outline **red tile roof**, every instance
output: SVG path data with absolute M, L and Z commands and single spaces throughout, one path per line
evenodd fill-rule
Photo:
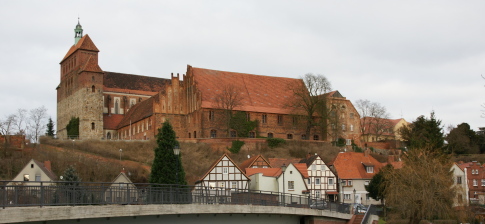
M 171 84 L 171 80 L 162 78 L 144 76 L 128 74 L 119 73 L 111 72 L 105 72 L 103 83 L 104 83 L 105 91 L 124 92 L 131 90 L 146 91 L 149 95 L 153 95 L 158 92 L 165 89 L 165 85 L 166 86 Z
M 293 98 L 293 93 L 289 91 L 288 86 L 303 85 L 302 79 L 265 76 L 214 70 L 191 67 L 189 65 L 188 75 L 192 74 L 199 90 L 202 96 L 202 108 L 215 108 L 215 95 L 222 92 L 223 88 L 230 85 L 235 84 L 240 88 L 240 94 L 242 98 L 241 106 L 235 108 L 235 110 L 239 110 L 256 112 L 273 113 L 287 114 L 291 113 L 291 109 L 287 107 Z
M 309 178 L 307 167 L 308 166 L 304 163 L 293 163 L 293 164 L 301 174 L 303 177 L 304 178 Z
M 133 106 L 132 106 L 119 123 L 117 127 L 117 129 L 128 126 L 134 123 L 149 117 L 154 114 L 153 113 L 153 104 L 154 98 L 152 97 L 144 101 L 138 103 Z
M 107 115 L 109 114 L 105 114 L 104 113 L 103 118 L 104 129 L 112 130 L 116 130 L 118 125 L 121 121 L 123 119 L 124 115 L 118 114 L 113 114 Z
M 341 179 L 371 179 L 385 164 L 378 162 L 376 159 L 369 155 L 365 156 L 365 153 L 351 152 L 344 152 L 338 154 L 330 164 L 334 166 L 338 176 Z M 370 165 L 374 167 L 374 173 L 367 173 L 364 164 Z
M 261 173 L 264 175 L 262 176 L 274 177 L 278 177 L 282 172 L 281 173 L 281 168 L 246 168 L 246 175 L 249 176 L 253 175 L 257 173 Z
M 267 163 L 268 166 L 271 167 L 270 163 L 261 155 L 257 155 L 259 156 L 254 156 L 242 162 L 239 166 L 241 169 L 245 170 L 247 168 L 251 168 L 253 166 L 257 159 L 260 159 Z
M 61 63 L 71 55 L 77 50 L 79 49 L 98 52 L 100 51 L 98 49 L 90 38 L 89 35 L 86 34 L 79 40 L 77 44 L 73 45 L 69 50 L 65 56 L 62 60 Z

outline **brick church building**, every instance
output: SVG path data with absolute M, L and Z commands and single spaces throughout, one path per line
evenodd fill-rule
M 265 76 L 213 70 L 188 66 L 185 75 L 173 75 L 168 79 L 103 71 L 98 63 L 99 50 L 88 35 L 83 35 L 82 26 L 78 23 L 75 30 L 75 42 L 61 61 L 60 82 L 57 88 L 57 132 L 60 139 L 68 138 L 66 127 L 72 118 L 79 118 L 79 139 L 115 139 L 134 140 L 153 139 L 164 120 L 169 120 L 179 138 L 228 138 L 236 136 L 235 130 L 228 129 L 224 111 L 244 111 L 248 120 L 258 120 L 258 127 L 248 133 L 249 137 L 271 137 L 287 139 L 324 140 L 330 141 L 341 138 L 358 143 L 360 136 L 360 117 L 352 103 L 336 91 L 326 94 L 332 107 L 337 108 L 335 116 L 340 117 L 338 126 L 330 125 L 325 133 L 313 127 L 308 137 L 303 122 L 298 121 L 294 107 L 288 106 L 296 98 L 287 86 L 304 86 L 302 79 Z M 331 133 L 338 129 L 338 135 L 331 135 Z

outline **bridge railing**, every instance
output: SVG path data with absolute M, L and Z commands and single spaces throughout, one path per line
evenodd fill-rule
M 67 205 L 71 206 L 94 205 L 123 204 L 138 204 L 142 205 L 147 204 L 227 204 L 295 207 L 317 209 L 323 209 L 346 213 L 350 211 L 346 208 L 346 204 L 341 204 L 320 199 L 312 198 L 308 195 L 303 195 L 266 191 L 260 191 L 244 189 L 207 187 L 184 185 L 177 185 L 125 183 L 104 183 L 82 182 L 48 182 L 22 181 L 18 182 L 12 181 L 0 181 L 0 207 L 45 206 L 63 206 Z

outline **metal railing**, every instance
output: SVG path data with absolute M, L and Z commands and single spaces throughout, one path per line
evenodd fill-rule
M 40 206 L 71 206 L 94 205 L 123 204 L 141 205 L 152 204 L 225 204 L 293 207 L 313 209 L 322 209 L 344 213 L 349 213 L 350 210 L 348 204 L 344 204 L 318 199 L 312 198 L 308 195 L 286 194 L 276 192 L 229 188 L 221 188 L 183 185 L 176 185 L 125 183 L 64 182 L 48 182 L 22 181 L 18 182 L 12 181 L 0 181 L 0 207 L 4 208 L 9 207 Z

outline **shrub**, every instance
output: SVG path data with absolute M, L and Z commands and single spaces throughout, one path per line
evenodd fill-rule
M 232 145 L 231 148 L 228 149 L 230 152 L 236 154 L 240 152 L 238 151 L 240 151 L 242 147 L 245 143 L 244 141 L 234 140 L 236 141 L 232 141 Z
M 268 138 L 266 141 L 269 147 L 271 148 L 275 148 L 280 146 L 286 143 L 286 140 L 279 138 Z

